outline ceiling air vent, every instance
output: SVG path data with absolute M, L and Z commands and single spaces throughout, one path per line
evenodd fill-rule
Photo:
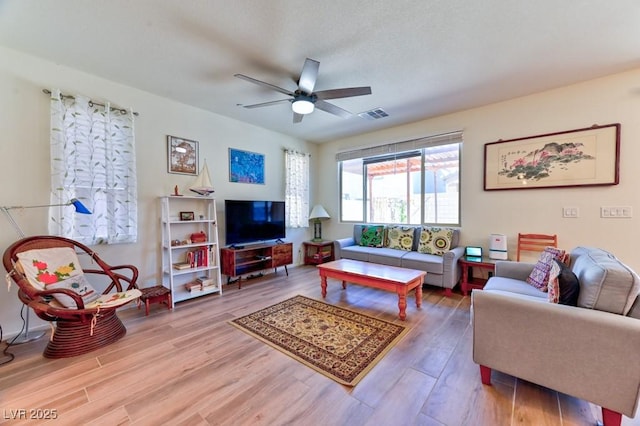
M 387 114 L 382 108 L 376 108 L 357 114 L 362 118 L 373 120 L 383 118 L 388 116 L 388 112 Z

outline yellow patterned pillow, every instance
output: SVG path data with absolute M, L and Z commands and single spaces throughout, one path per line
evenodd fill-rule
M 407 226 L 391 226 L 387 228 L 387 247 L 389 248 L 407 251 L 411 251 L 412 250 L 414 234 L 414 228 Z
M 420 239 L 418 248 L 418 252 L 428 254 L 440 255 L 441 256 L 446 252 L 450 250 L 453 238 L 454 230 L 450 228 L 430 227 L 423 227 L 421 231 Z

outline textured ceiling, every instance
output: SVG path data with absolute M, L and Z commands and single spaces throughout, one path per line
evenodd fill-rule
M 640 67 L 640 0 L 544 0 L 528 1 L 494 0 L 387 1 L 375 0 L 272 0 L 266 1 L 176 0 L 0 0 L 0 45 L 248 123 L 307 140 L 319 142 L 390 127 Z M 241 73 L 293 91 L 306 56 L 321 62 L 316 90 L 358 86 L 372 86 L 372 95 L 330 101 L 338 106 L 356 114 L 374 108 L 383 108 L 390 116 L 374 121 L 355 116 L 345 119 L 317 110 L 294 125 L 289 103 L 254 109 L 241 108 L 245 105 L 282 99 L 286 96 L 233 77 L 235 73 Z M 118 103 L 105 92 L 104 98 Z

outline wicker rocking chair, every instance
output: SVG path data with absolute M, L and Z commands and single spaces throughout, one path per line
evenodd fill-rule
M 52 336 L 42 355 L 48 358 L 62 358 L 75 356 L 87 353 L 115 342 L 126 334 L 126 328 L 116 314 L 116 309 L 125 304 L 138 299 L 141 293 L 136 286 L 138 271 L 136 267 L 131 265 L 112 266 L 103 261 L 92 249 L 80 243 L 66 238 L 53 236 L 34 236 L 19 240 L 6 249 L 3 258 L 3 263 L 8 275 L 19 287 L 18 296 L 23 303 L 32 309 L 39 318 L 50 322 L 52 326 Z M 89 282 L 83 276 L 102 276 L 102 280 L 108 284 L 102 295 L 97 294 Z M 96 268 L 92 269 L 81 268 L 76 254 L 88 254 Z

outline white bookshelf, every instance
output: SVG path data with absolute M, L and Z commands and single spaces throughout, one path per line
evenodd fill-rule
M 160 198 L 162 230 L 162 267 L 163 285 L 171 290 L 173 304 L 186 300 L 210 294 L 222 294 L 222 285 L 220 268 L 216 205 L 214 198 L 198 196 L 164 196 Z M 203 231 L 206 235 L 206 242 L 190 242 L 191 235 Z M 199 277 L 212 284 L 189 290 L 189 284 L 195 282 Z M 184 269 L 175 269 L 174 264 L 186 263 L 190 265 Z M 188 217 L 193 213 L 193 220 L 184 220 L 185 215 L 180 213 L 186 213 Z

